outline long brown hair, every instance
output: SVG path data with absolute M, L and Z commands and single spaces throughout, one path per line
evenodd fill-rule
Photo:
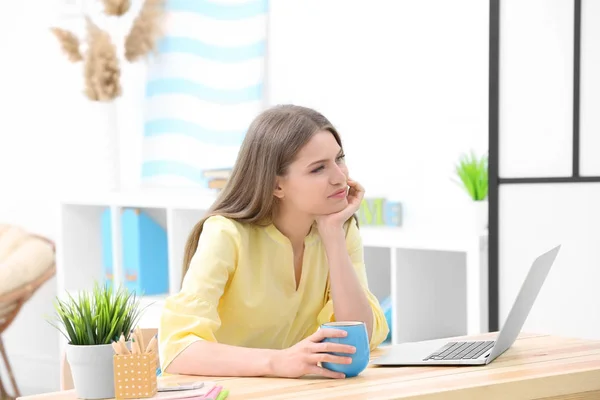
M 213 215 L 220 215 L 240 222 L 261 225 L 271 222 L 276 199 L 274 195 L 276 177 L 285 175 L 289 166 L 295 158 L 300 149 L 319 131 L 330 131 L 341 148 L 342 143 L 338 132 L 325 117 L 313 109 L 294 105 L 278 105 L 264 111 L 256 117 L 250 125 L 239 151 L 238 156 L 227 183 L 207 213 L 193 228 L 188 238 L 185 248 L 182 277 L 186 274 L 191 260 L 196 250 L 205 220 Z

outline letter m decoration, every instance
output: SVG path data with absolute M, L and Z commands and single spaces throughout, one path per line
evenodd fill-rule
M 384 198 L 365 198 L 362 202 L 357 214 L 360 225 L 385 226 L 402 226 L 402 206 L 400 202 L 393 202 L 389 201 Z

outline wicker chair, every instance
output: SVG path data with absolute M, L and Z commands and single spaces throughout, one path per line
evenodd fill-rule
M 18 227 L 6 225 L 0 225 L 0 355 L 5 365 L 8 376 L 14 391 L 13 395 L 18 398 L 20 394 L 2 339 L 2 333 L 7 330 L 16 317 L 23 306 L 43 284 L 53 277 L 56 271 L 55 260 L 55 244 L 47 238 L 29 233 Z M 0 399 L 10 397 L 0 377 Z

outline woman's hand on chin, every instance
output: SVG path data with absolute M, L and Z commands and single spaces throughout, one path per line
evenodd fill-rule
M 330 214 L 318 216 L 316 219 L 318 229 L 321 235 L 339 231 L 343 226 L 343 225 L 353 214 L 357 212 L 364 197 L 365 191 L 363 187 L 356 181 L 348 179 L 347 183 L 349 187 L 347 198 L 348 205 L 342 210 L 338 212 Z

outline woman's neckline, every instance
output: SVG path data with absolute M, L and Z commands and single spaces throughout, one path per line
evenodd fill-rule
M 271 222 L 266 226 L 266 230 L 270 237 L 280 243 L 291 246 L 291 242 L 288 237 L 283 234 L 283 233 Z M 315 221 L 311 226 L 311 228 L 307 236 L 305 236 L 304 241 L 305 245 L 312 244 L 319 240 L 320 236 L 319 237 L 318 229 Z

